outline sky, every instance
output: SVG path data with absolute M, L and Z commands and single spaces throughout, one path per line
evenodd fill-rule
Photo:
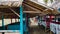
M 38 2 L 45 4 L 44 0 L 38 0 Z M 50 0 L 49 0 L 47 4 L 49 7 L 51 4 Z

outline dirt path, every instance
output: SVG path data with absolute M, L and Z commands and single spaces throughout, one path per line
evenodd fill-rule
M 50 34 L 45 32 L 44 31 L 44 27 L 43 30 L 40 26 L 40 29 L 37 25 L 36 27 L 30 27 L 30 34 Z

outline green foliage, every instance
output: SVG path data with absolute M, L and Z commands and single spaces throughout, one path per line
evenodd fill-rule
M 46 4 L 49 0 L 44 0 L 44 1 Z M 53 1 L 54 0 L 50 0 L 51 2 L 52 4 Z
M 45 3 L 49 2 L 47 1 L 49 0 L 44 0 Z
M 54 0 L 50 0 L 52 4 L 53 1 Z

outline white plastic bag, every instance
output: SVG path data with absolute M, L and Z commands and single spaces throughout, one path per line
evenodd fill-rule
M 30 26 L 38 26 L 38 21 L 35 20 L 35 16 L 34 18 L 30 18 Z
M 60 34 L 60 24 L 58 24 L 58 26 L 56 28 L 56 34 Z
M 54 33 L 56 33 L 56 29 L 58 26 L 58 24 L 52 23 L 50 23 L 50 30 Z

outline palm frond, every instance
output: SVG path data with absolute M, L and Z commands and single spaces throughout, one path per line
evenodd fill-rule
M 52 4 L 53 1 L 54 0 L 50 0 Z
M 45 3 L 49 2 L 47 1 L 49 0 L 44 0 Z

